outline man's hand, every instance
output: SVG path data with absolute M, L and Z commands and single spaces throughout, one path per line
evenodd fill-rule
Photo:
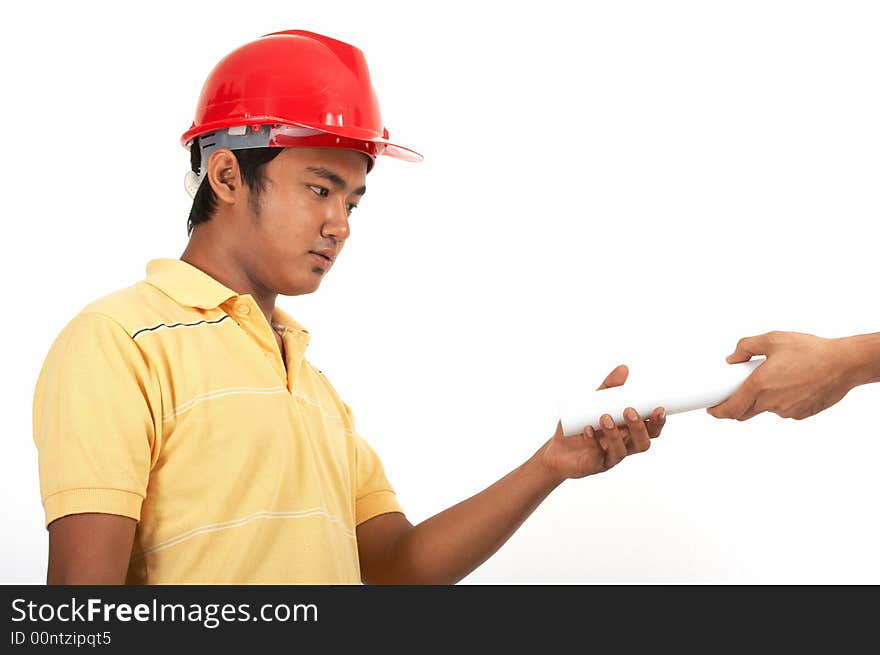
M 857 377 L 858 359 L 849 345 L 854 343 L 845 339 L 829 339 L 803 333 L 776 331 L 741 339 L 727 360 L 730 364 L 748 361 L 755 355 L 767 355 L 767 360 L 752 373 L 735 393 L 723 403 L 707 409 L 708 413 L 717 418 L 729 418 L 743 421 L 767 410 L 785 418 L 804 419 L 826 409 L 841 400 L 859 381 Z
M 541 450 L 541 460 L 545 467 L 560 479 L 577 478 L 606 471 L 616 465 L 627 455 L 643 452 L 650 447 L 650 439 L 659 436 L 665 423 L 666 416 L 664 408 L 658 407 L 652 413 L 651 418 L 643 421 L 634 408 L 629 408 L 624 412 L 625 424 L 617 427 L 610 415 L 603 415 L 600 421 L 601 429 L 595 431 L 590 425 L 577 435 L 563 435 L 561 421 L 557 425 L 556 433 Z M 609 374 L 599 389 L 622 386 L 628 377 L 628 368 L 621 364 Z

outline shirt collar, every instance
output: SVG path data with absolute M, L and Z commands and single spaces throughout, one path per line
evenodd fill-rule
M 292 317 L 276 305 L 273 310 L 272 317 L 272 323 L 282 325 L 286 328 L 305 335 L 307 340 L 311 337 L 308 330 Z
M 162 258 L 149 261 L 146 270 L 146 282 L 160 290 L 182 305 L 212 310 L 230 298 L 238 296 L 236 292 L 228 288 L 204 272 L 188 263 L 178 259 Z
M 204 309 L 215 309 L 229 299 L 240 297 L 238 293 L 222 284 L 203 271 L 180 259 L 161 258 L 149 261 L 146 268 L 146 282 L 155 287 L 182 305 Z M 276 305 L 272 314 L 272 323 L 282 325 L 291 330 L 309 335 L 308 331 L 297 321 Z

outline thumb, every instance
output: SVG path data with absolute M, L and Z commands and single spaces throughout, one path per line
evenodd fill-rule
M 611 371 L 611 373 L 607 376 L 603 382 L 598 388 L 598 390 L 620 386 L 624 384 L 628 377 L 628 366 L 621 364 Z
M 744 362 L 750 360 L 753 355 L 764 355 L 768 354 L 769 342 L 767 334 L 763 335 L 753 336 L 740 339 L 733 353 L 729 355 L 726 359 L 729 364 Z

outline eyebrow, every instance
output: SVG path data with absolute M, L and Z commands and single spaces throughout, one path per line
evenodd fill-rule
M 306 170 L 320 177 L 328 180 L 338 189 L 344 189 L 346 185 L 345 180 L 335 172 L 324 167 L 315 167 L 309 166 Z M 366 186 L 362 186 L 352 191 L 356 195 L 364 195 L 366 191 Z

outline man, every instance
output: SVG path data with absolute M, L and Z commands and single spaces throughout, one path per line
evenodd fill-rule
M 186 186 L 195 195 L 189 221 L 191 238 L 181 258 L 150 261 L 145 280 L 92 302 L 64 328 L 47 356 L 34 395 L 34 437 L 39 451 L 41 488 L 49 535 L 48 583 L 454 583 L 492 555 L 560 482 L 608 470 L 629 454 L 645 451 L 666 422 L 660 407 L 645 421 L 632 410 L 619 427 L 606 414 L 602 429 L 564 437 L 560 427 L 526 462 L 484 491 L 413 527 L 404 515 L 377 455 L 356 431 L 352 413 L 323 374 L 304 358 L 309 331 L 275 305 L 277 296 L 314 293 L 350 237 L 349 217 L 366 191 L 365 178 L 380 153 L 418 162 L 422 156 L 389 142 L 361 50 L 315 33 L 294 30 L 265 36 L 234 51 L 214 68 L 203 88 L 193 126 L 182 137 L 193 162 Z M 619 365 L 602 386 L 623 385 L 629 372 Z
M 880 333 L 868 334 L 832 339 L 802 333 L 776 331 L 741 339 L 727 361 L 731 364 L 750 360 L 754 355 L 767 355 L 766 361 L 752 373 L 728 400 L 706 410 L 714 417 L 747 420 L 762 412 L 769 411 L 785 418 L 803 419 L 818 413 L 837 403 L 855 386 L 880 381 Z

